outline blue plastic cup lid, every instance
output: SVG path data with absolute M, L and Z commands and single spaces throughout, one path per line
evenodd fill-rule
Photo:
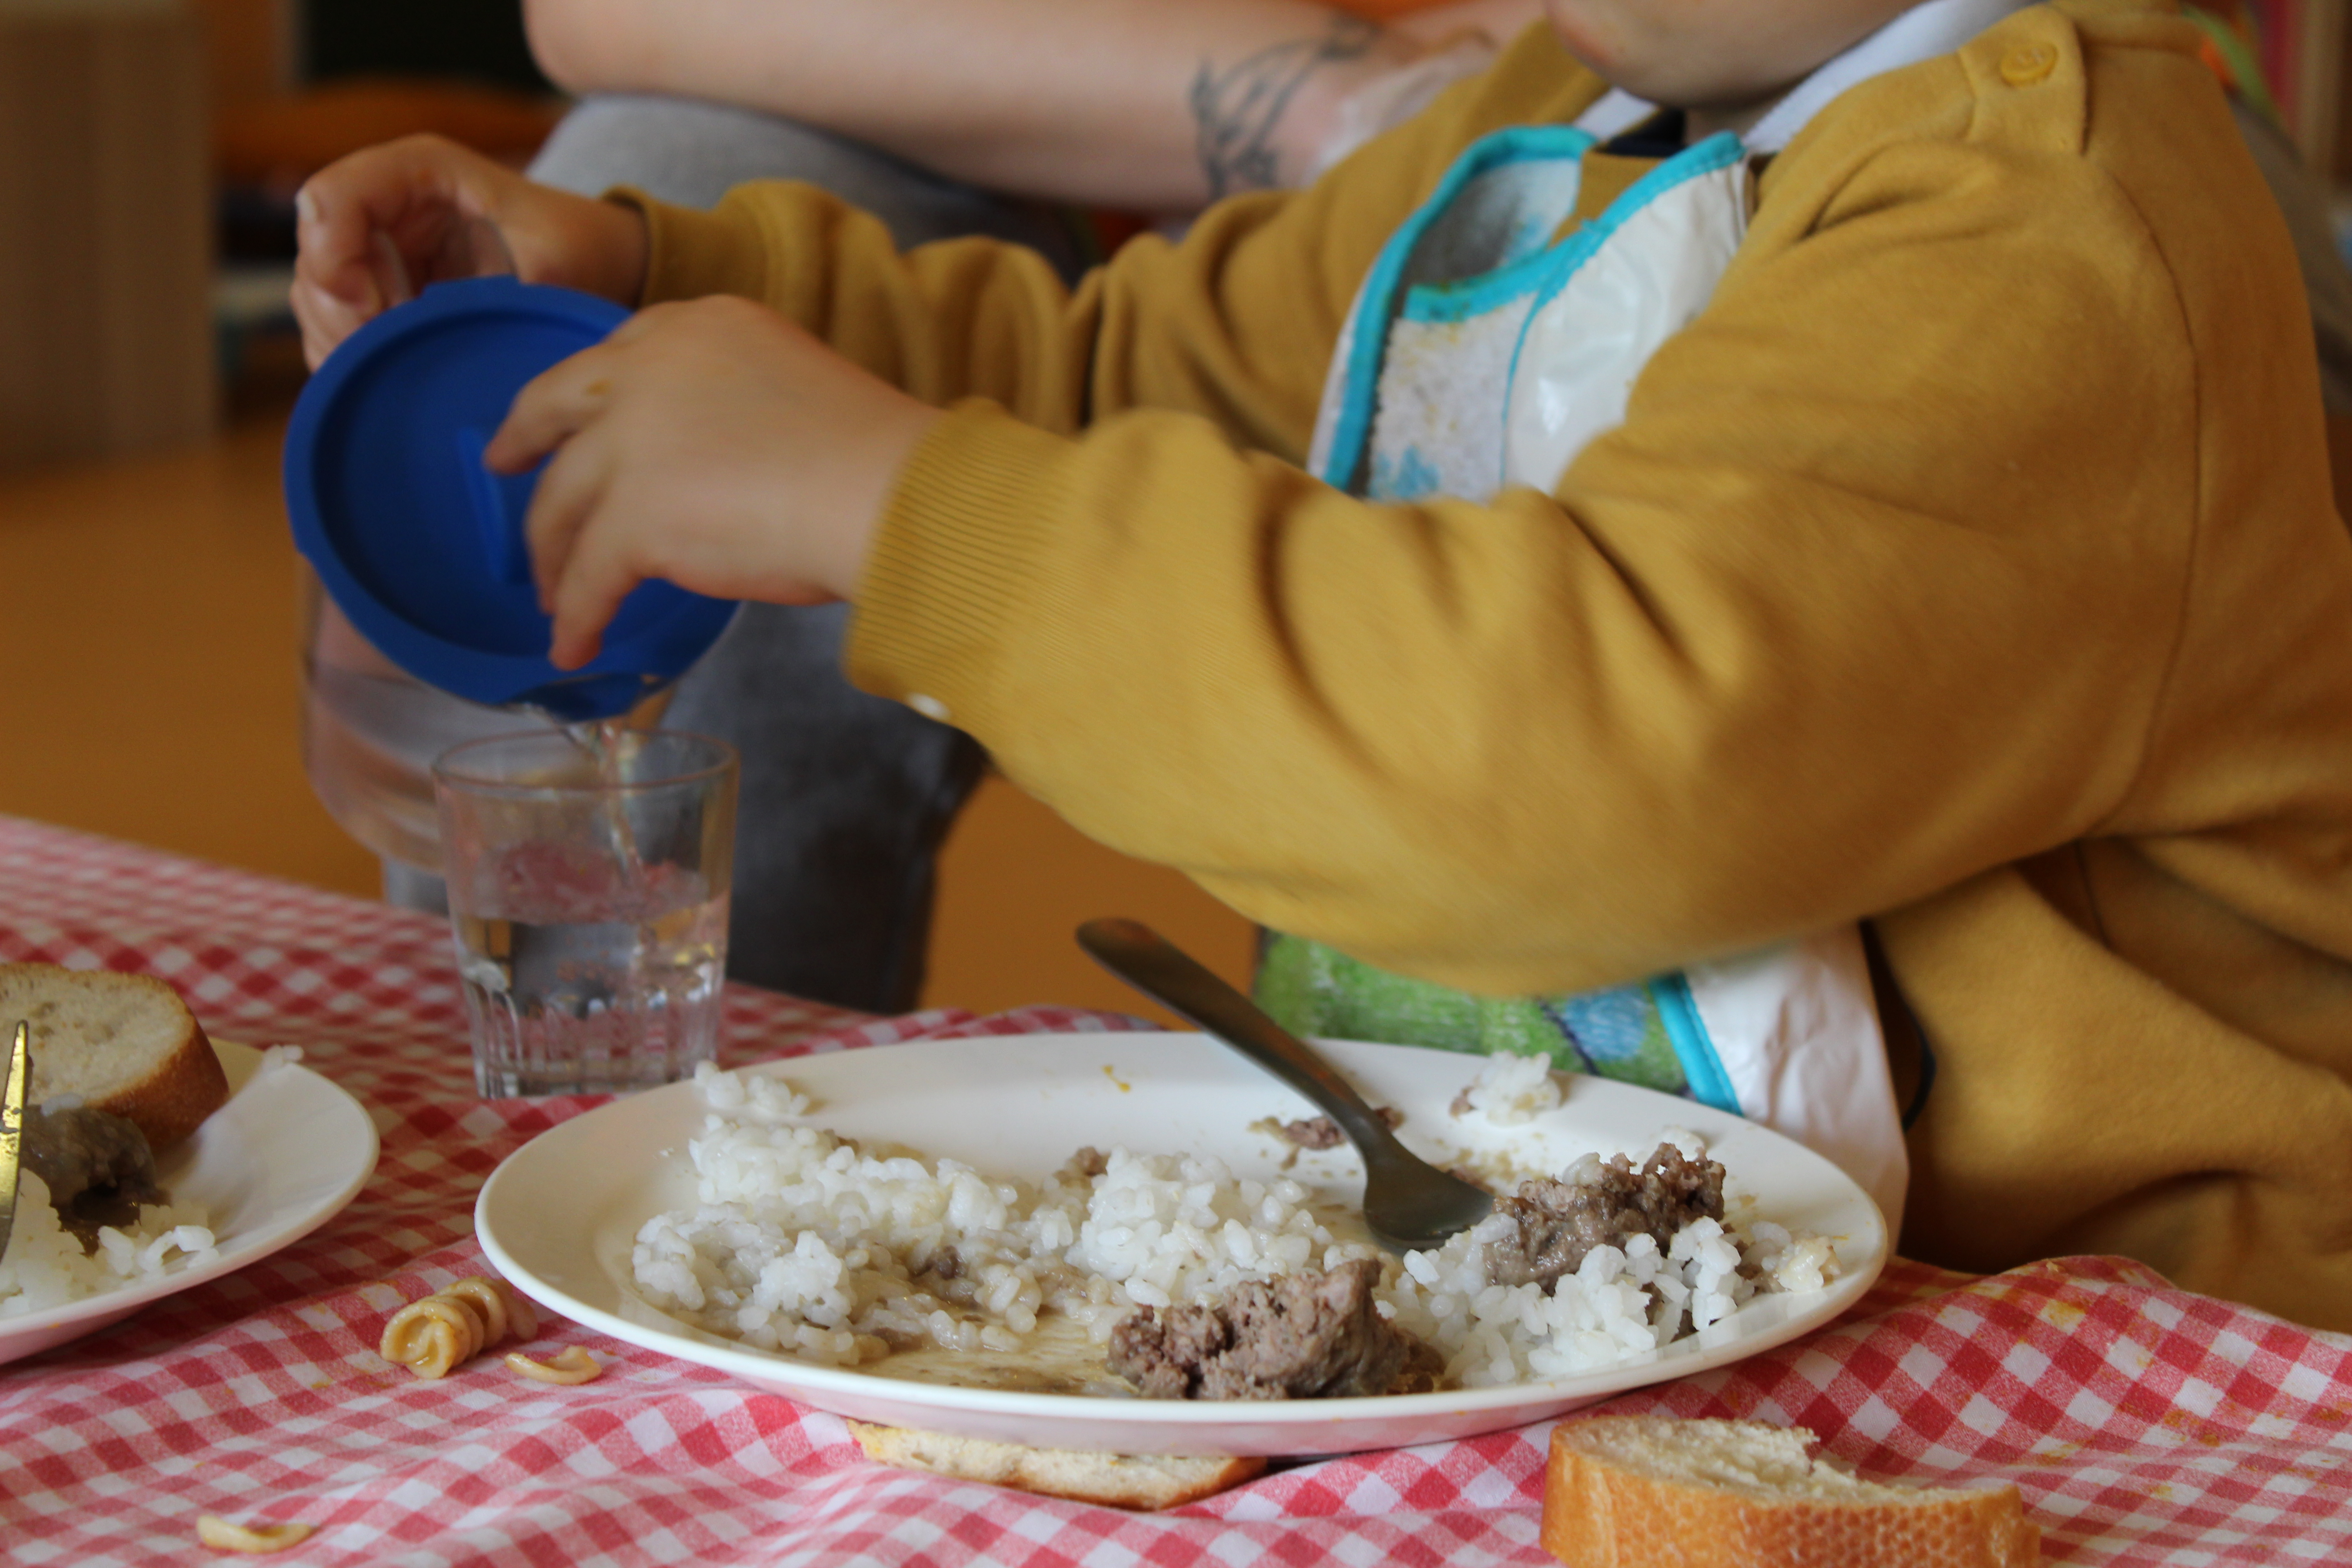
M 288 430 L 283 478 L 297 545 L 343 616 L 384 656 L 416 679 L 477 703 L 535 707 L 568 722 L 616 717 L 682 674 L 716 641 L 738 606 L 656 581 L 640 584 L 621 605 L 595 660 L 578 671 L 559 670 L 546 657 L 551 624 L 536 601 L 523 526 L 538 475 L 498 476 L 480 458 L 521 387 L 553 364 L 603 340 L 629 315 L 620 305 L 570 289 L 487 278 L 444 283 L 369 321 L 331 354 L 301 393 Z

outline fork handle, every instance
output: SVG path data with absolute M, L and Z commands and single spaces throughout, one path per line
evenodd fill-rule
M 1398 1145 L 1389 1127 L 1328 1064 L 1228 984 L 1139 921 L 1104 918 L 1081 924 L 1076 934 L 1078 944 L 1113 973 L 1257 1064 L 1327 1113 L 1368 1160 Z

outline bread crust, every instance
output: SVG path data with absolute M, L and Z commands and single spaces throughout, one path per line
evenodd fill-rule
M 1134 1456 L 1050 1448 L 852 1421 L 846 1423 L 866 1458 L 879 1463 L 1097 1505 L 1148 1511 L 1198 1500 L 1264 1474 L 1267 1463 L 1263 1458 L 1215 1456 Z
M 1917 1489 L 1905 1500 L 1851 1500 L 1813 1496 L 1759 1497 L 1759 1489 L 1679 1479 L 1627 1467 L 1596 1447 L 1608 1425 L 1639 1438 L 1638 1423 L 1675 1424 L 1674 1417 L 1602 1417 L 1566 1422 L 1552 1434 L 1539 1542 L 1569 1568 L 2037 1568 L 2040 1530 L 2024 1518 L 2017 1490 Z M 1747 1424 L 1714 1423 L 1727 1429 Z
M 210 1040 L 180 995 L 169 984 L 151 976 L 104 971 L 79 971 L 45 963 L 0 964 L 0 1026 L 13 1037 L 16 1012 L 11 1000 L 69 998 L 106 994 L 139 999 L 174 1037 L 152 1064 L 105 1091 L 86 1096 L 86 1103 L 131 1121 L 159 1153 L 185 1138 L 228 1099 L 227 1079 Z M 47 1051 L 66 1048 L 54 1039 L 45 1041 L 37 1025 L 32 1041 L 34 1076 L 28 1098 L 37 1101 L 54 1091 L 54 1072 L 43 1068 Z M 79 1049 L 104 1050 L 105 1042 L 81 1041 Z

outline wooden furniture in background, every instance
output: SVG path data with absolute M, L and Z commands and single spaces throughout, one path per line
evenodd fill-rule
M 291 0 L 193 0 L 204 29 L 209 96 L 215 110 L 284 94 L 296 83 L 298 16 Z
M 419 132 L 436 133 L 518 167 L 526 164 L 562 115 L 562 102 L 513 89 L 457 81 L 363 79 L 331 83 L 293 93 L 249 100 L 221 107 L 213 130 L 217 173 L 226 182 L 291 191 L 310 174 L 334 161 L 366 147 Z
M 2339 190 L 2352 178 L 2352 116 L 2345 83 L 2352 72 L 2352 28 L 2347 28 L 2352 0 L 2191 0 L 2196 5 L 2242 29 L 2250 21 L 2252 49 L 2285 130 L 2302 153 L 2305 163 L 2327 184 Z
M 962 1006 L 983 1014 L 1039 1002 L 1125 1012 L 1177 1027 L 1191 1027 L 1103 970 L 1076 946 L 1073 932 L 1082 921 L 1105 916 L 1133 918 L 1150 925 L 1230 983 L 1246 990 L 1255 965 L 1255 927 L 1173 869 L 1134 860 L 1080 835 L 1045 805 L 999 776 L 987 777 L 954 826 L 940 858 L 940 900 L 936 910 L 922 1005 Z
M 213 428 L 218 398 L 210 310 L 211 219 L 205 58 L 199 20 L 180 0 L 0 0 L 0 469 L 68 458 L 123 455 L 201 437 Z

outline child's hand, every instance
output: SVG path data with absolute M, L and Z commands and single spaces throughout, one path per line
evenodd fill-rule
M 648 308 L 600 344 L 557 365 L 523 388 L 484 458 L 495 469 L 520 472 L 551 451 L 526 522 L 541 603 L 555 619 L 550 657 L 559 668 L 576 668 L 592 659 L 622 598 L 640 582 L 656 577 L 717 596 L 798 605 L 849 596 L 861 573 L 873 530 L 895 479 L 938 412 L 854 365 L 772 310 L 740 299 L 719 297 Z
M 642 292 L 648 244 L 642 217 L 631 209 L 536 184 L 494 161 L 435 136 L 414 136 L 352 153 L 313 176 L 297 195 L 299 253 L 291 297 L 309 362 L 315 368 L 341 340 L 384 309 L 404 301 L 428 283 L 509 270 L 525 281 L 565 285 L 633 306 Z

